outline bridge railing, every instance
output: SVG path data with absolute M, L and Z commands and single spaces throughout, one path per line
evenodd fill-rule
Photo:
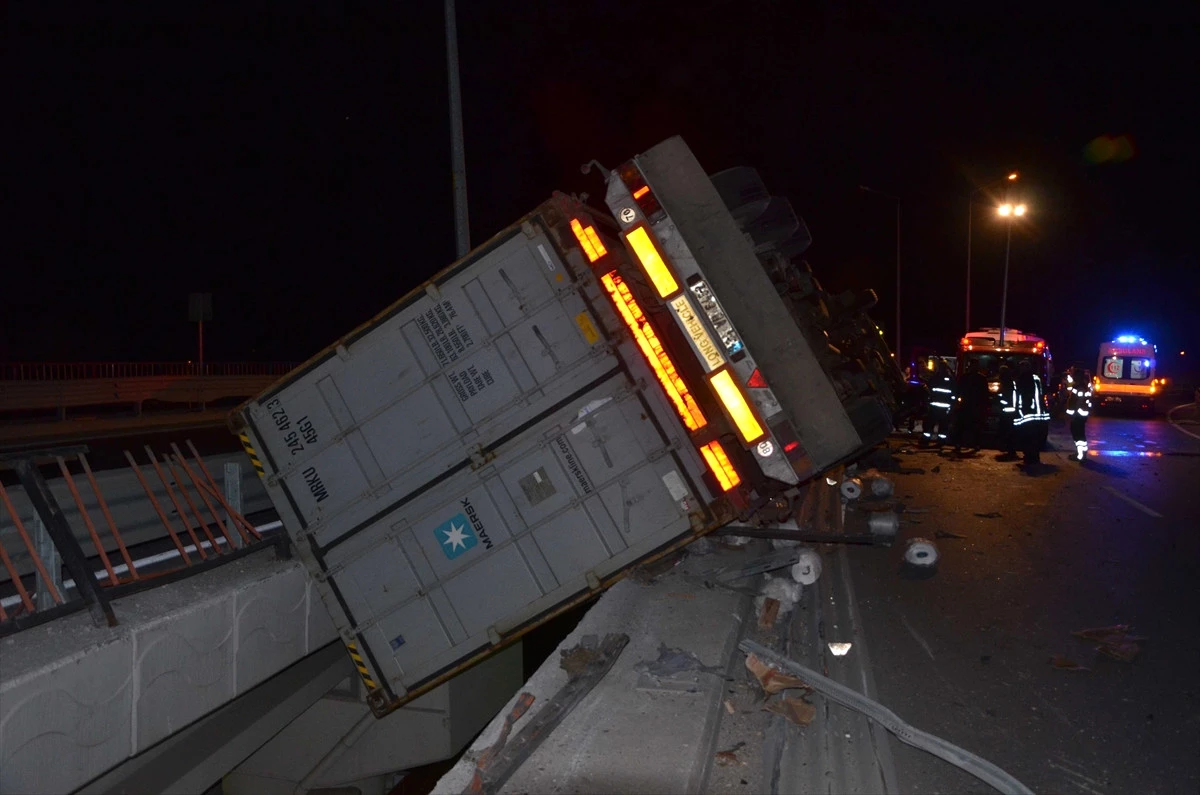
M 296 363 L 284 362 L 207 362 L 202 365 L 196 362 L 0 362 L 0 381 L 53 381 L 132 378 L 171 376 L 282 376 L 294 369 Z

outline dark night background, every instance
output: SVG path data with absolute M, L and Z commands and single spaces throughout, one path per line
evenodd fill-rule
M 1014 231 L 1008 324 L 1046 336 L 1060 359 L 1094 359 L 1097 344 L 1124 330 L 1153 336 L 1169 373 L 1181 348 L 1200 360 L 1197 158 L 1198 8 L 1195 4 L 1048 5 L 1033 15 L 1005 3 L 916 12 L 889 3 L 844 10 L 797 2 L 458 2 L 472 243 L 482 242 L 557 190 L 603 195 L 598 176 L 581 176 L 578 166 L 592 157 L 610 167 L 672 134 L 682 134 L 710 172 L 736 165 L 755 165 L 774 193 L 789 196 L 815 235 L 808 257 L 827 288 L 876 288 L 881 300 L 876 315 L 893 338 L 894 204 L 856 189 L 861 183 L 902 197 L 904 343 L 950 350 L 963 330 L 967 194 L 1015 168 L 1031 216 Z M 0 360 L 184 360 L 195 356 L 195 330 L 187 321 L 188 292 L 214 292 L 215 320 L 205 328 L 208 361 L 305 359 L 454 259 L 442 3 L 432 0 L 387 3 L 100 4 L 28 3 L 7 5 L 6 185 L 11 207 L 0 325 Z M 998 324 L 1004 234 L 992 211 L 979 206 L 974 227 L 972 326 Z

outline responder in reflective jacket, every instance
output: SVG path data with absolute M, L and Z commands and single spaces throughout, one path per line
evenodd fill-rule
M 947 363 L 939 356 L 934 375 L 929 379 L 930 391 L 930 398 L 927 411 L 923 422 L 923 435 L 922 446 L 931 442 L 939 445 L 948 438 L 950 412 L 955 400 L 955 379 Z
M 1069 418 L 1070 431 L 1076 447 L 1076 461 L 1084 461 L 1088 448 L 1085 431 L 1085 426 L 1092 407 L 1092 394 L 1091 381 L 1086 371 L 1080 365 L 1075 365 L 1065 378 L 1065 385 L 1067 390 L 1066 413 Z
M 1039 375 L 1033 372 L 1030 362 L 1023 358 L 1019 363 L 1013 398 L 1016 409 L 1013 425 L 1026 465 L 1040 465 L 1040 451 L 1050 419 L 1045 405 L 1044 386 Z

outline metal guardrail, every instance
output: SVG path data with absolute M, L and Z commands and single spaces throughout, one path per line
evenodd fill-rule
M 1 540 L 0 562 L 17 599 L 0 599 L 0 637 L 87 608 L 97 626 L 118 624 L 110 601 L 119 596 L 193 574 L 268 545 L 276 545 L 282 556 L 288 556 L 285 533 L 268 539 L 233 506 L 190 441 L 191 460 L 173 443 L 171 454 L 157 455 L 148 445 L 145 450 L 151 468 L 168 494 L 173 512 L 156 498 L 148 479 L 130 452 L 124 454 L 175 546 L 173 551 L 152 561 L 135 561 L 130 554 L 81 447 L 1 456 L 0 462 L 14 469 L 36 513 L 30 523 L 18 513 L 5 487 L 0 482 L 0 518 L 11 522 L 34 565 L 35 573 L 22 576 Z M 38 467 L 44 460 L 58 465 L 95 549 L 99 570 L 91 564 Z M 96 499 L 103 524 L 88 512 L 75 479 L 67 465 L 66 457 L 76 458 Z M 122 563 L 111 557 L 101 536 L 107 531 L 115 541 Z M 146 563 L 157 564 L 168 560 L 167 570 L 157 565 L 147 571 Z
M 283 376 L 298 365 L 288 362 L 219 362 L 200 364 L 193 362 L 0 362 L 0 381 L 52 381 L 157 377 L 164 376 Z

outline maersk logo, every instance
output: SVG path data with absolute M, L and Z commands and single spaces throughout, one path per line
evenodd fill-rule
M 434 529 L 434 533 L 444 553 L 448 559 L 452 560 L 463 554 L 478 544 L 478 539 L 464 515 L 461 513 Z
M 456 515 L 450 520 L 435 528 L 434 534 L 447 558 L 453 560 L 477 545 L 482 541 L 485 549 L 491 549 L 493 545 L 480 517 L 469 499 L 464 498 L 460 502 L 463 512 Z

